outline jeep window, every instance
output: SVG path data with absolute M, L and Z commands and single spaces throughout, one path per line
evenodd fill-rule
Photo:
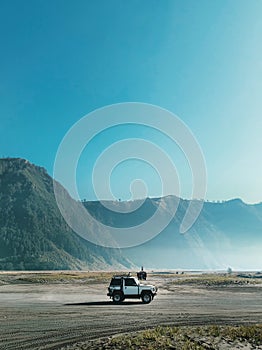
M 137 285 L 136 281 L 132 278 L 127 279 L 125 281 L 125 285 L 128 286 L 137 286 Z
M 121 286 L 121 279 L 119 278 L 113 278 L 111 281 L 110 285 L 113 286 Z

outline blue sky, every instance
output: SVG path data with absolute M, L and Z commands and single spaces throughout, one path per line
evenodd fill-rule
M 239 197 L 248 202 L 260 202 L 262 198 L 262 163 L 261 159 L 262 139 L 261 135 L 262 127 L 262 2 L 258 0 L 178 1 L 92 1 L 42 0 L 6 1 L 0 2 L 0 116 L 1 120 L 0 139 L 1 156 L 22 157 L 46 168 L 51 175 L 57 148 L 68 129 L 83 116 L 97 108 L 116 103 L 134 101 L 155 104 L 172 111 L 186 123 L 197 139 L 205 155 L 208 177 L 207 199 L 225 199 Z M 156 174 L 146 165 L 127 162 L 112 175 L 112 187 L 116 192 L 116 197 L 128 198 L 130 174 L 148 180 L 149 196 L 159 195 L 159 187 Z M 79 165 L 78 178 L 81 196 L 93 199 L 90 178 L 90 172 L 97 150 L 120 138 L 118 129 L 93 141 L 87 157 L 84 153 Z M 190 175 L 170 145 L 152 133 L 148 133 L 147 138 L 156 139 L 171 154 L 181 175 L 182 197 L 188 197 L 191 192 Z M 120 133 L 126 137 L 141 136 L 144 130 L 126 130 Z

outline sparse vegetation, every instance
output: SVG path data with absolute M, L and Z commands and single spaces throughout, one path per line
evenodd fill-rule
M 10 273 L 12 274 L 6 273 L 0 273 L 0 283 L 18 284 L 27 283 L 41 283 L 45 284 L 50 283 L 86 283 L 84 284 L 93 283 L 91 284 L 98 283 L 108 283 L 108 280 L 112 277 L 113 272 L 79 272 L 78 271 L 74 272 L 68 272 L 65 271 L 61 272 L 56 272 L 36 273 L 32 272 L 28 273 Z
M 112 275 L 117 274 L 126 273 L 122 271 L 59 271 L 39 272 L 35 272 L 22 272 L 21 273 L 15 272 L 7 273 L 9 272 L 0 272 L 0 283 L 57 283 L 107 283 L 111 279 Z M 205 274 L 195 275 L 191 274 L 177 275 L 173 273 L 166 275 L 149 274 L 149 277 L 152 281 L 156 278 L 164 278 L 160 285 L 158 281 L 158 287 L 166 289 L 171 289 L 176 286 L 193 286 L 206 288 L 211 287 L 218 287 L 237 286 L 241 287 L 247 285 L 252 285 L 262 283 L 262 278 L 250 277 L 238 277 L 235 275 L 230 276 L 223 274 Z M 132 275 L 135 275 L 134 270 Z
M 172 327 L 162 326 L 139 332 L 135 334 L 117 336 L 105 341 L 101 345 L 100 349 L 111 349 L 122 350 L 126 349 L 135 350 L 139 349 L 144 350 L 163 350 L 170 349 L 193 350 L 216 349 L 218 344 L 222 342 L 234 344 L 241 343 L 248 343 L 252 346 L 262 346 L 262 324 L 258 325 L 226 326 L 211 325 L 209 326 L 187 327 Z
M 255 284 L 262 283 L 262 281 L 256 278 L 244 277 L 240 277 L 235 274 L 230 275 L 226 274 L 213 273 L 213 274 L 190 275 L 181 276 L 176 278 L 177 279 L 172 280 L 172 284 L 179 285 L 197 285 L 205 287 L 222 287 L 238 285 L 242 285 Z

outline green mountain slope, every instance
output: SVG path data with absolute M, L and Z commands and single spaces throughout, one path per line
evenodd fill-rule
M 0 269 L 5 270 L 22 269 L 39 270 L 48 269 L 103 269 L 111 267 L 118 268 L 129 267 L 130 263 L 121 254 L 120 250 L 100 247 L 86 241 L 73 232 L 63 219 L 56 204 L 53 192 L 53 181 L 44 168 L 36 166 L 23 159 L 13 158 L 0 159 Z

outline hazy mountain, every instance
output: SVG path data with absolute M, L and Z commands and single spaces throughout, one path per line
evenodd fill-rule
M 53 191 L 53 181 L 44 168 L 36 166 L 23 159 L 6 158 L 8 159 L 0 159 L 0 269 L 94 269 L 107 268 L 111 266 L 121 268 L 131 266 L 118 249 L 108 249 L 92 244 L 81 238 L 70 229 L 63 219 L 57 207 Z M 61 191 L 67 192 L 61 186 Z
M 262 269 L 262 204 L 248 205 L 238 199 L 218 203 L 210 202 L 204 202 L 202 212 L 193 226 L 186 234 L 181 234 L 179 230 L 180 225 L 190 202 L 173 196 L 168 196 L 163 198 L 147 199 L 142 203 L 132 202 L 115 202 L 110 205 L 121 213 L 115 213 L 105 208 L 98 202 L 86 202 L 85 204 L 90 213 L 104 223 L 112 226 L 121 227 L 139 225 L 145 221 L 160 207 L 161 217 L 165 217 L 167 212 L 173 212 L 178 204 L 175 216 L 170 223 L 161 233 L 151 240 L 139 246 L 122 250 L 126 257 L 130 258 L 138 265 L 144 265 L 154 268 L 211 269 L 232 267 L 239 269 Z M 142 204 L 140 208 L 135 210 L 130 214 L 122 213 L 138 206 L 138 204 Z

